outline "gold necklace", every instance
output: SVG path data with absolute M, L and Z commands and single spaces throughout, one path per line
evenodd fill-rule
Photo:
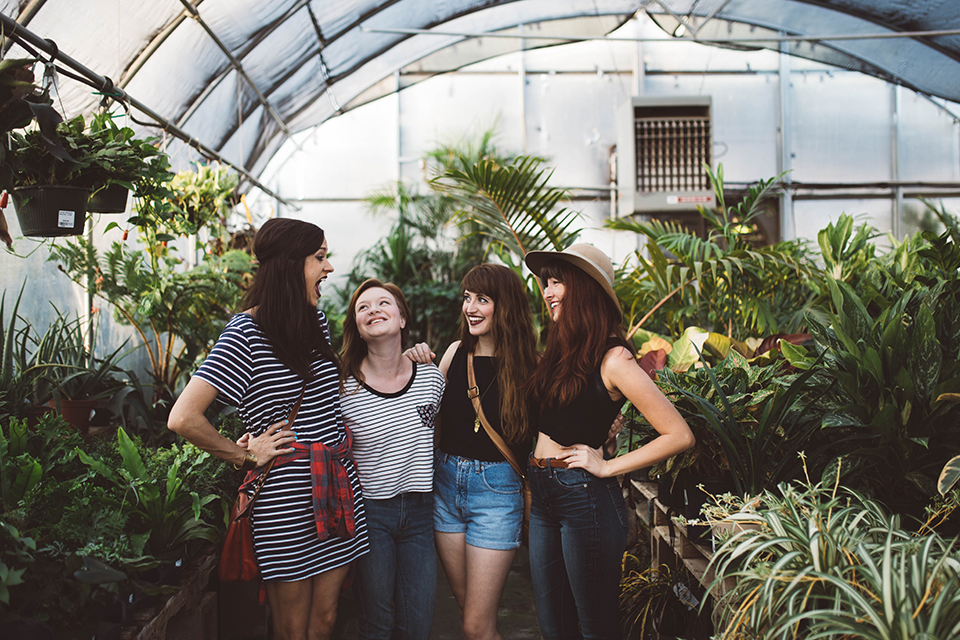
M 486 394 L 496 383 L 498 379 L 499 375 L 499 367 L 496 374 L 490 384 L 483 392 L 480 396 L 480 403 L 482 406 L 482 401 Z M 478 433 L 482 425 L 478 414 L 476 414 L 476 407 L 475 410 L 475 415 L 474 432 Z

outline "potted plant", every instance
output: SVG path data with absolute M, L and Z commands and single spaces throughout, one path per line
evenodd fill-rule
M 59 313 L 44 335 L 36 341 L 30 362 L 30 369 L 42 372 L 36 378 L 34 389 L 35 398 L 41 401 L 46 397 L 49 405 L 56 408 L 66 421 L 82 433 L 87 433 L 90 416 L 99 401 L 111 396 L 124 386 L 124 382 L 116 378 L 113 374 L 120 372 L 118 365 L 125 343 L 104 358 L 95 358 L 96 332 L 92 329 L 88 346 L 85 341 L 81 318 L 70 319 L 67 315 Z
M 23 235 L 47 237 L 81 234 L 83 229 L 90 191 L 100 192 L 112 183 L 128 187 L 154 170 L 153 159 L 163 155 L 148 141 L 135 140 L 131 129 L 115 127 L 107 114 L 95 119 L 88 128 L 82 116 L 56 125 L 55 133 L 67 154 L 66 158 L 52 151 L 47 143 L 48 133 L 41 130 L 9 131 L 10 151 L 6 155 L 0 185 L 12 192 Z M 122 211 L 125 207 L 125 196 L 123 206 L 116 205 L 107 208 Z
M 128 194 L 142 183 L 150 182 L 154 178 L 164 181 L 171 177 L 165 154 L 158 149 L 158 138 L 136 139 L 134 131 L 128 127 L 119 127 L 114 121 L 115 114 L 103 113 L 93 117 L 89 125 L 89 133 L 103 144 L 103 151 L 94 157 L 95 163 L 84 174 L 84 179 L 90 182 L 93 192 L 88 203 L 88 211 L 104 213 L 123 213 L 126 209 Z
M 34 83 L 32 65 L 37 61 L 33 59 L 8 59 L 0 61 L 0 134 L 9 134 L 9 144 L 0 145 L 0 187 L 14 194 L 22 231 L 24 221 L 20 211 L 20 202 L 31 199 L 36 201 L 36 196 L 11 192 L 19 183 L 16 173 L 20 165 L 19 156 L 21 135 L 14 130 L 23 128 L 35 121 L 38 127 L 32 139 L 50 158 L 62 163 L 72 163 L 72 158 L 63 147 L 57 135 L 56 127 L 63 119 L 51 105 L 52 101 L 46 92 L 39 89 Z M 81 231 L 84 214 L 78 210 L 80 194 L 74 189 L 61 189 L 49 193 L 44 200 L 55 197 L 52 193 L 67 197 L 66 202 L 50 202 L 64 212 L 59 229 L 75 228 L 78 218 Z M 13 242 L 6 231 L 0 237 L 9 247 Z M 33 232 L 35 226 L 30 218 L 26 218 L 27 229 Z M 5 219 L 2 226 L 6 229 Z M 61 236 L 67 231 L 60 231 Z

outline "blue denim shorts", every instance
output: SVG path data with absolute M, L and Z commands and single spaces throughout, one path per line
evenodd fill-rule
M 520 478 L 508 462 L 487 462 L 450 455 L 437 450 L 435 462 L 434 483 L 434 530 L 443 533 L 465 533 L 465 542 L 471 546 L 496 550 L 510 550 L 520 547 L 523 504 Z

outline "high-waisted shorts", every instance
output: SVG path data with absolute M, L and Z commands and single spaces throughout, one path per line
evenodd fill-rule
M 446 533 L 465 533 L 466 543 L 476 547 L 498 550 L 510 550 L 520 547 L 523 506 L 521 479 L 507 461 L 487 462 L 447 454 L 437 450 L 435 460 L 434 485 L 434 531 Z

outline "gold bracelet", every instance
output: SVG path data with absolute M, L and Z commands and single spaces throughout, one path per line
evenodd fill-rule
M 258 461 L 255 455 L 249 451 L 244 451 L 244 459 L 241 465 L 233 465 L 235 469 L 247 471 L 255 469 L 258 465 Z

